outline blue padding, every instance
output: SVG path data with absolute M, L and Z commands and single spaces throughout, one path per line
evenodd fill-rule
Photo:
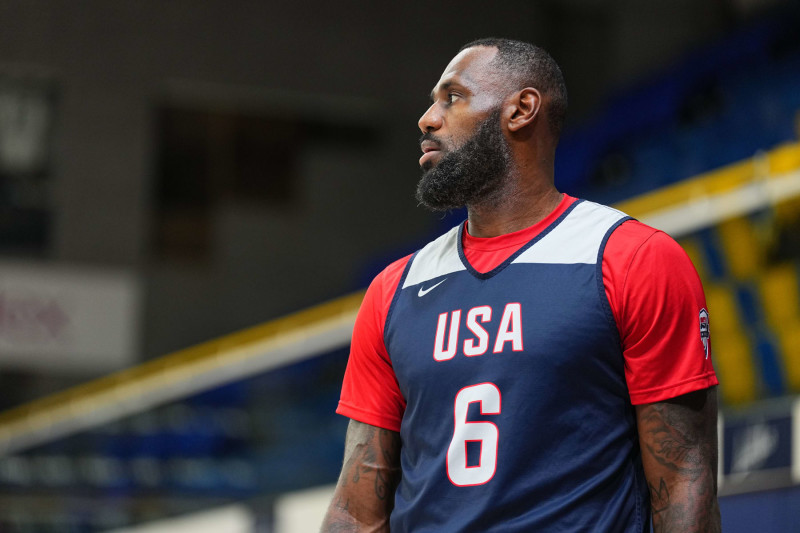
M 756 353 L 760 360 L 763 379 L 769 395 L 775 396 L 779 396 L 786 393 L 786 389 L 783 370 L 780 361 L 780 355 L 772 339 L 767 335 L 760 335 L 756 344 Z
M 754 335 L 754 354 L 762 374 L 762 380 L 768 394 L 775 396 L 784 394 L 786 390 L 783 370 L 779 353 L 772 338 L 764 324 L 762 307 L 754 287 L 744 284 L 737 287 L 736 292 L 737 299 L 744 322 L 749 325 Z
M 718 244 L 715 232 L 710 228 L 699 231 L 697 235 L 705 255 L 708 272 L 712 279 L 718 280 L 726 277 L 727 271 L 727 267 L 726 262 Z
M 785 533 L 798 530 L 800 522 L 800 486 L 795 486 L 790 488 L 723 497 L 719 500 L 722 520 L 722 530 L 728 533 Z
M 760 307 L 756 296 L 751 288 L 745 285 L 739 285 L 736 289 L 736 294 L 743 320 L 748 324 L 755 326 L 761 322 L 761 316 Z
M 744 72 L 749 74 L 763 65 L 770 65 L 770 49 L 785 35 L 793 36 L 792 24 L 794 17 L 790 14 L 784 17 L 777 17 L 759 22 L 699 50 L 694 50 L 680 61 L 660 74 L 626 90 L 618 92 L 596 116 L 579 127 L 570 129 L 564 134 L 556 159 L 556 174 L 558 187 L 574 195 L 597 197 L 590 194 L 592 173 L 604 156 L 621 145 L 629 144 L 643 135 L 661 139 L 665 130 L 675 125 L 680 110 L 687 98 L 696 92 L 697 87 L 714 83 L 726 77 L 734 80 Z M 693 161 L 687 164 L 685 170 L 672 176 L 671 182 L 690 176 L 685 172 L 701 172 L 711 169 L 710 162 Z M 648 182 L 646 174 L 644 179 L 650 189 L 659 186 L 661 182 Z M 763 76 L 755 76 L 759 83 L 763 86 Z M 638 175 L 631 181 L 639 181 L 643 176 Z

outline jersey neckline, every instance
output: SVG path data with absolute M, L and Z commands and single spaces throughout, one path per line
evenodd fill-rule
M 550 214 L 541 221 L 527 228 L 508 234 L 492 238 L 479 238 L 466 234 L 467 220 L 459 225 L 457 244 L 458 255 L 462 264 L 471 275 L 480 280 L 485 280 L 493 277 L 501 272 L 520 255 L 538 242 L 564 220 L 576 206 L 584 201 L 564 194 L 564 199 Z M 470 243 L 469 247 L 481 250 L 495 250 L 511 246 L 523 242 L 522 246 L 494 268 L 484 273 L 478 271 L 471 265 L 466 257 L 464 249 L 464 243 L 465 237 Z M 569 201 L 573 202 L 564 207 L 564 204 Z M 544 225 L 542 231 L 535 232 Z M 555 216 L 555 220 L 548 220 Z
M 501 235 L 494 237 L 478 237 L 472 236 L 469 232 L 469 228 L 468 221 L 464 221 L 464 231 L 462 234 L 462 241 L 465 251 L 487 251 L 491 252 L 501 250 L 505 248 L 516 247 L 523 245 L 536 237 L 539 233 L 545 229 L 565 211 L 573 203 L 578 199 L 562 193 L 562 198 L 559 203 L 551 212 L 538 222 L 530 226 L 514 232 Z

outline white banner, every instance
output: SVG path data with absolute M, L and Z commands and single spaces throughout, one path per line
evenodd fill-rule
M 82 372 L 103 373 L 126 367 L 137 360 L 139 328 L 140 286 L 132 273 L 17 263 L 0 263 L 0 367 L 10 367 L 65 372 Z
M 255 516 L 246 506 L 236 504 L 225 507 L 219 507 L 214 509 L 156 521 L 127 528 L 108 531 L 107 533 L 252 533 L 256 531 Z
M 335 485 L 332 484 L 284 494 L 275 501 L 275 533 L 303 533 L 319 531 L 321 525 L 333 496 Z

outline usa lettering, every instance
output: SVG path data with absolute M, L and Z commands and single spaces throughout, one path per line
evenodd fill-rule
M 470 309 L 463 318 L 467 337 L 460 343 L 460 337 L 462 326 L 462 310 L 455 310 L 448 313 L 440 313 L 437 323 L 433 357 L 437 361 L 446 361 L 452 359 L 459 350 L 467 357 L 481 356 L 491 348 L 492 353 L 502 353 L 509 342 L 513 351 L 523 351 L 523 336 L 520 303 L 510 303 L 505 306 L 493 339 L 486 327 L 492 321 L 493 309 L 489 306 L 480 306 Z M 494 328 L 489 328 L 494 332 Z

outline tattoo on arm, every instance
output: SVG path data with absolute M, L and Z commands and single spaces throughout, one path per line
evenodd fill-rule
M 716 417 L 716 389 L 709 389 L 685 395 L 675 399 L 637 407 L 638 430 L 642 451 L 642 459 L 649 486 L 654 532 L 716 532 L 720 530 L 719 510 L 716 495 L 717 452 Z
M 400 440 L 398 433 L 351 420 L 346 439 L 344 465 L 331 503 L 322 528 L 323 532 L 389 531 L 388 521 L 394 502 L 393 496 L 400 479 L 400 468 L 399 464 Z
M 662 477 L 658 488 L 654 487 L 653 484 L 649 484 L 651 504 L 651 510 L 654 515 L 659 513 L 669 508 L 669 491 L 663 478 Z

